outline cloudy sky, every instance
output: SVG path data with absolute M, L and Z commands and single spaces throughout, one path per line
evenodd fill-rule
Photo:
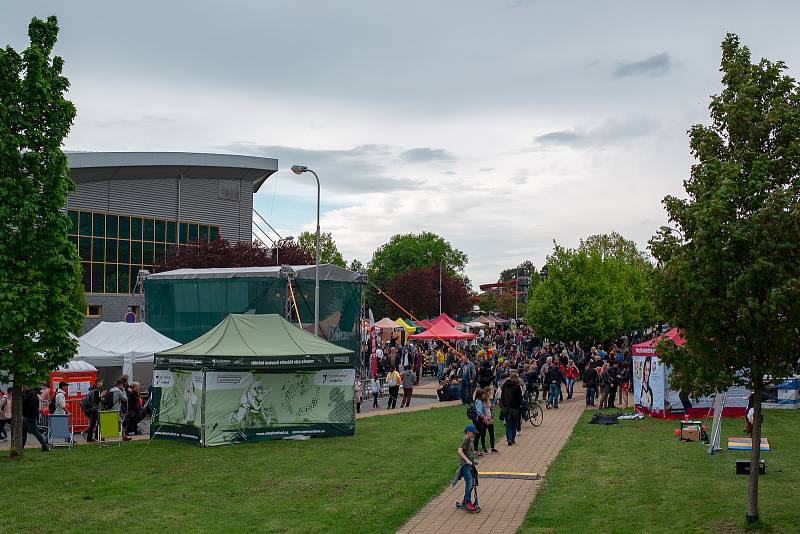
M 280 169 L 257 194 L 254 205 L 285 236 L 313 229 L 315 211 L 313 177 L 295 177 L 288 169 L 297 162 L 318 170 L 323 184 L 322 231 L 331 231 L 345 257 L 368 261 L 374 249 L 395 234 L 428 230 L 440 234 L 470 257 L 467 272 L 475 284 L 495 281 L 500 270 L 528 259 L 541 266 L 554 241 L 573 247 L 583 236 L 616 230 L 642 245 L 666 219 L 660 201 L 665 194 L 680 194 L 690 166 L 686 130 L 693 123 L 706 121 L 708 96 L 719 90 L 719 45 L 726 32 L 737 32 L 755 56 L 786 60 L 793 75 L 800 75 L 800 43 L 797 39 L 798 2 L 687 2 L 492 0 L 416 1 L 268 1 L 76 2 L 5 1 L 0 22 L 1 43 L 24 48 L 29 18 L 57 14 L 61 25 L 58 53 L 64 57 L 78 116 L 66 145 L 71 150 L 174 150 L 242 153 L 278 157 Z

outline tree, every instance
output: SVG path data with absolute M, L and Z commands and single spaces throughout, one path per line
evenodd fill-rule
M 347 266 L 342 254 L 339 252 L 330 232 L 320 233 L 320 264 L 329 263 L 344 268 Z M 311 232 L 302 232 L 298 238 L 298 243 L 301 249 L 309 253 L 312 259 L 311 263 L 315 263 L 316 251 L 316 234 Z
M 503 270 L 500 274 L 499 282 L 508 282 L 516 279 L 518 272 L 520 277 L 526 274 L 529 276 L 536 272 L 534 264 L 529 260 L 525 260 L 517 266 Z
M 367 304 L 379 315 L 385 315 L 392 310 L 392 306 L 376 291 L 375 286 L 383 289 L 387 288 L 390 281 L 400 274 L 413 269 L 430 267 L 442 265 L 442 272 L 461 277 L 468 257 L 441 237 L 431 232 L 423 232 L 419 234 L 399 234 L 392 237 L 390 241 L 377 249 L 368 265 L 368 274 L 370 282 L 367 293 Z M 438 309 L 438 293 L 437 295 L 437 311 Z
M 500 295 L 497 301 L 497 307 L 499 312 L 507 317 L 515 317 L 515 311 L 519 309 L 520 302 L 518 301 L 513 293 L 508 292 Z
M 364 265 L 357 259 L 353 259 L 348 266 L 348 270 L 355 272 L 358 272 L 364 269 Z
M 497 299 L 496 295 L 492 292 L 485 292 L 479 296 L 478 303 L 482 311 L 491 312 L 496 311 L 497 305 Z
M 0 51 L 0 272 L 0 340 L 0 382 L 13 382 L 12 456 L 22 456 L 22 386 L 32 386 L 46 379 L 48 372 L 69 361 L 76 352 L 76 343 L 68 334 L 80 332 L 85 314 L 85 302 L 81 285 L 81 268 L 75 247 L 68 241 L 67 234 L 70 222 L 64 210 L 68 193 L 76 187 L 69 177 L 67 159 L 61 148 L 75 117 L 75 106 L 64 97 L 70 83 L 62 74 L 64 62 L 60 56 L 49 57 L 57 41 L 58 25 L 56 17 L 49 17 L 46 22 L 34 17 L 27 29 L 31 44 L 21 55 L 9 46 Z
M 387 292 L 399 303 L 418 318 L 427 317 L 433 317 L 439 314 L 439 270 L 438 266 L 412 269 L 397 275 L 388 283 Z M 452 315 L 464 314 L 469 308 L 469 282 L 466 278 L 453 275 L 448 272 L 442 271 L 442 312 Z M 402 312 L 393 305 L 391 311 L 398 315 Z
M 182 245 L 173 253 L 168 255 L 153 267 L 155 272 L 161 272 L 183 268 L 223 268 L 269 266 L 277 265 L 278 255 L 282 265 L 309 265 L 315 263 L 308 253 L 291 240 L 278 241 L 276 245 L 279 250 L 279 255 L 275 253 L 275 249 L 270 250 L 255 242 L 243 242 L 231 243 L 223 239 L 218 239 L 208 242 L 203 242 L 196 244 Z
M 526 320 L 540 336 L 564 340 L 577 340 L 588 343 L 625 332 L 651 323 L 654 315 L 648 280 L 652 267 L 642 252 L 636 251 L 636 245 L 613 232 L 609 235 L 591 236 L 580 243 L 578 249 L 569 249 L 555 244 L 554 251 L 547 259 L 545 280 L 539 280 L 539 276 L 532 276 Z
M 728 34 L 722 44 L 722 92 L 710 98 L 711 125 L 695 125 L 689 130 L 691 152 L 696 161 L 684 185 L 688 198 L 665 197 L 664 202 L 670 220 L 678 227 L 678 232 L 663 230 L 650 241 L 651 249 L 658 262 L 654 286 L 656 303 L 668 321 L 680 327 L 686 340 L 684 347 L 661 346 L 664 362 L 671 366 L 673 381 L 701 396 L 739 383 L 753 390 L 754 423 L 746 521 L 758 520 L 758 462 L 760 454 L 761 410 L 766 375 L 776 379 L 788 375 L 800 347 L 800 205 L 800 90 L 796 81 L 785 74 L 785 63 L 765 60 L 751 64 L 749 48 L 741 45 L 737 36 Z

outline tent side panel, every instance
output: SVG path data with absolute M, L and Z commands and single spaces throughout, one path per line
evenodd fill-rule
M 153 374 L 153 397 L 152 401 L 153 413 L 150 430 L 151 439 L 171 439 L 201 444 L 201 430 L 202 372 L 198 371 L 171 369 L 156 369 Z

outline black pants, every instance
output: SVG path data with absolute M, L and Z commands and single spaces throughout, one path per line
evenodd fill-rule
M 480 450 L 478 446 L 481 439 L 484 443 L 483 447 L 485 450 L 485 442 L 486 426 L 481 419 L 477 419 L 474 423 L 478 432 L 476 434 L 474 438 L 474 448 L 476 452 Z
M 395 386 L 393 387 L 389 387 L 388 391 L 389 393 L 388 405 L 387 408 L 390 409 L 394 409 L 396 406 L 399 393 L 399 386 Z
M 92 411 L 87 413 L 89 422 L 87 432 L 87 439 L 96 439 L 96 428 L 99 416 L 99 411 Z
M 5 426 L 7 422 L 5 419 L 0 419 L 0 438 L 1 438 L 5 439 L 6 437 Z M 9 427 L 11 426 L 9 420 Z
M 483 449 L 486 449 L 485 439 L 487 432 L 490 439 L 490 448 L 493 449 L 495 448 L 495 442 L 494 427 L 493 423 L 491 424 L 487 424 L 483 425 L 483 429 L 480 436 L 481 440 L 481 445 Z
M 613 385 L 612 387 L 611 385 L 611 390 L 608 399 L 608 408 L 615 408 L 615 401 L 617 393 L 618 387 L 617 385 Z

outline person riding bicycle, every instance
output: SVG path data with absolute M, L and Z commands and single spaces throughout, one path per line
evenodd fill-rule
M 538 401 L 540 376 L 537 364 L 533 362 L 528 368 L 528 370 L 525 374 L 526 393 Z

